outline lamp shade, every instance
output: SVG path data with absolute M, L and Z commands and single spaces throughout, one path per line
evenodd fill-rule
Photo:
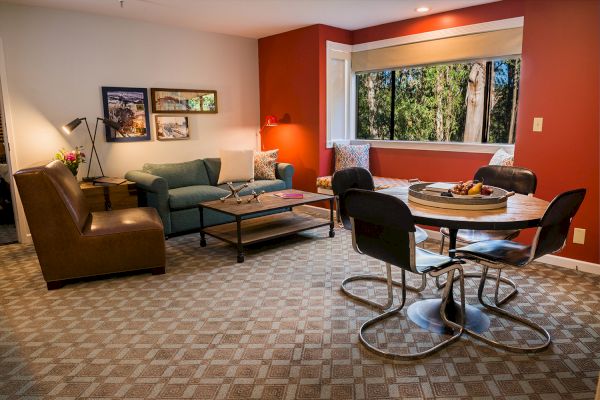
M 63 131 L 68 134 L 69 134 L 81 124 L 82 118 L 76 118 L 67 124 L 62 127 Z
M 265 119 L 265 123 L 264 126 L 270 126 L 268 127 L 276 126 L 278 125 L 278 121 L 277 117 L 272 115 L 268 115 Z

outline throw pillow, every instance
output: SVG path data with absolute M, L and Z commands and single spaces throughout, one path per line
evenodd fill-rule
M 219 175 L 218 184 L 222 184 L 228 182 L 233 182 L 248 181 L 254 178 L 254 150 L 250 149 L 250 150 L 220 150 L 221 166 Z
M 276 170 L 275 172 L 277 157 L 278 159 L 278 149 L 262 152 L 256 152 L 254 156 L 254 178 L 257 180 L 276 180 Z
M 514 156 L 511 154 L 505 151 L 505 150 L 501 148 L 496 151 L 496 152 L 491 159 L 489 163 L 489 165 L 490 165 L 513 166 L 514 160 Z
M 357 167 L 361 167 L 369 170 L 369 150 L 370 144 L 360 145 L 340 144 L 334 143 L 335 157 L 335 172 L 346 168 Z

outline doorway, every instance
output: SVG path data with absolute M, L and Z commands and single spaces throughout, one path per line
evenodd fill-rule
M 12 244 L 18 242 L 17 232 L 15 222 L 15 215 L 12 192 L 11 181 L 10 166 L 8 161 L 9 157 L 8 153 L 10 149 L 7 138 L 6 121 L 2 99 L 0 94 L 0 245 Z M 2 83 L 0 81 L 0 92 L 1 94 Z

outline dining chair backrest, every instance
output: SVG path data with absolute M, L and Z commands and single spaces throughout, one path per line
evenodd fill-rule
M 483 184 L 497 187 L 520 194 L 526 195 L 535 193 L 537 185 L 537 178 L 534 172 L 526 168 L 509 166 L 488 165 L 479 168 L 474 176 L 475 180 L 483 181 Z
M 343 224 L 346 229 L 351 229 L 351 224 L 346 212 L 343 199 L 345 192 L 350 189 L 354 188 L 373 191 L 374 189 L 374 183 L 372 175 L 367 169 L 359 167 L 353 167 L 340 170 L 335 172 L 332 178 L 332 188 L 334 195 L 338 197 L 338 213 Z
M 368 190 L 354 189 L 349 189 L 344 196 L 345 207 L 352 224 L 353 245 L 357 251 L 398 267 L 417 273 L 415 262 L 415 226 L 413 217 L 407 205 L 401 200 L 393 196 Z
M 586 189 L 577 189 L 565 192 L 555 197 L 549 205 L 541 220 L 533 245 L 533 259 L 536 259 L 544 255 L 554 253 L 562 249 L 566 242 L 571 222 L 583 201 L 586 194 Z

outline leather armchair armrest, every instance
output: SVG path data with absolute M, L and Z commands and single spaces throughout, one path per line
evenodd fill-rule
M 276 177 L 285 181 L 286 186 L 287 190 L 292 188 L 292 177 L 294 173 L 294 168 L 292 164 L 286 163 L 276 163 Z

